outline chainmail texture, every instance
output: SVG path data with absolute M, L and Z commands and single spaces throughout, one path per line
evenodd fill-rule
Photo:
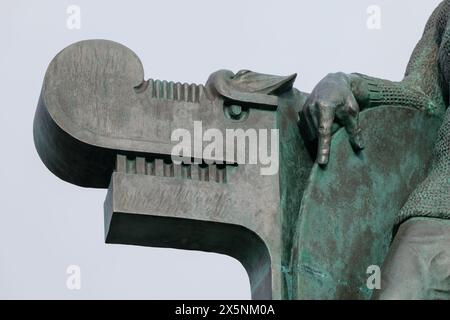
M 450 109 L 447 109 L 434 149 L 431 168 L 425 180 L 412 193 L 398 216 L 397 223 L 400 223 L 412 217 L 432 217 L 450 219 Z M 442 83 L 441 87 L 445 95 L 448 95 L 448 91 L 450 82 L 450 24 L 448 23 L 450 7 L 450 1 L 443 1 L 433 14 L 427 25 L 424 35 L 431 38 L 429 41 L 434 41 L 439 48 L 437 54 L 439 78 L 437 79 Z M 427 41 L 422 41 L 422 47 L 416 48 L 408 68 L 414 69 L 418 73 L 427 68 L 427 64 L 421 64 L 420 51 L 426 50 Z M 448 97 L 445 103 L 448 106 Z M 423 81 L 431 81 L 426 79 Z
M 413 192 L 401 210 L 397 220 L 398 224 L 412 217 L 430 217 L 450 219 L 450 109 L 448 109 L 444 118 L 444 122 L 438 134 L 438 138 L 434 148 L 432 165 L 426 178 Z
M 405 84 L 404 82 L 394 82 L 387 80 L 378 79 L 362 74 L 354 73 L 364 80 L 369 98 L 367 100 L 365 108 L 370 108 L 383 105 L 405 106 L 415 108 L 429 113 L 430 114 L 438 114 L 442 111 L 438 104 L 428 95 L 423 92 L 420 88 Z
M 450 0 L 444 0 L 433 13 L 425 28 L 424 34 L 414 50 L 407 68 L 404 80 L 397 82 L 389 81 L 358 74 L 365 84 L 368 97 L 364 99 L 368 107 L 380 105 L 398 105 L 414 107 L 442 117 L 443 121 L 433 151 L 432 162 L 427 176 L 411 194 L 401 210 L 397 218 L 397 224 L 401 223 L 411 217 L 429 217 L 450 219 L 450 108 L 446 108 L 448 104 L 448 96 L 450 81 L 450 25 L 449 20 Z

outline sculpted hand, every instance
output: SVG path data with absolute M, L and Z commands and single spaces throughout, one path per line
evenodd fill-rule
M 354 150 L 358 151 L 364 148 L 361 136 L 361 130 L 358 123 L 358 117 L 360 109 L 351 88 L 350 76 L 343 73 L 336 73 L 328 75 L 318 83 L 308 98 L 299 115 L 299 126 L 309 141 L 317 141 L 317 163 L 321 165 L 327 164 L 329 159 L 331 139 L 332 134 L 341 126 L 344 126 L 348 134 L 350 142 Z

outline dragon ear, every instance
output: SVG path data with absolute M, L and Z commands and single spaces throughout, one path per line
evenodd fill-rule
M 286 77 L 263 74 L 245 70 L 240 71 L 235 74 L 228 70 L 220 70 L 211 74 L 205 86 L 208 94 L 212 98 L 220 96 L 230 100 L 266 106 L 266 107 L 275 108 L 278 106 L 278 95 L 291 90 L 294 82 L 297 75 L 295 74 Z
M 255 93 L 275 95 L 279 95 L 287 91 L 291 90 L 295 81 L 297 74 L 293 74 L 288 76 L 280 76 L 264 74 L 250 71 L 246 70 L 242 70 L 235 75 L 232 80 L 232 84 L 235 88 L 244 92 L 250 92 Z

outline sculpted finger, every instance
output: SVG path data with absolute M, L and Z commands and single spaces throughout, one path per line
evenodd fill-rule
M 334 121 L 334 108 L 326 107 L 319 107 L 320 113 L 318 136 L 318 142 L 317 163 L 320 165 L 326 165 L 329 160 L 331 141 L 333 121 Z
M 346 130 L 348 134 L 350 143 L 355 151 L 359 151 L 363 149 L 364 149 L 364 144 L 361 132 L 362 132 L 361 128 L 358 123 L 358 118 L 357 116 L 355 117 L 349 117 L 345 125 Z
M 359 125 L 359 114 L 351 112 L 348 113 L 340 119 L 346 130 L 349 137 L 349 140 L 351 144 L 353 149 L 357 152 L 364 149 L 364 142 L 362 136 L 362 131 Z

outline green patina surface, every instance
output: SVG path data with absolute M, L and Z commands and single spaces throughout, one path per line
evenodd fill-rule
M 398 214 L 410 193 L 425 176 L 430 160 L 432 146 L 442 119 L 416 110 L 402 107 L 380 107 L 361 112 L 360 120 L 363 127 L 366 147 L 361 153 L 355 155 L 348 142 L 348 136 L 344 130 L 337 132 L 333 138 L 330 161 L 325 169 L 316 165 L 312 169 L 307 188 L 302 198 L 302 203 L 296 227 L 292 252 L 293 298 L 300 299 L 369 299 L 372 293 L 367 287 L 367 268 L 372 265 L 381 266 L 386 255 L 392 238 L 392 230 Z

